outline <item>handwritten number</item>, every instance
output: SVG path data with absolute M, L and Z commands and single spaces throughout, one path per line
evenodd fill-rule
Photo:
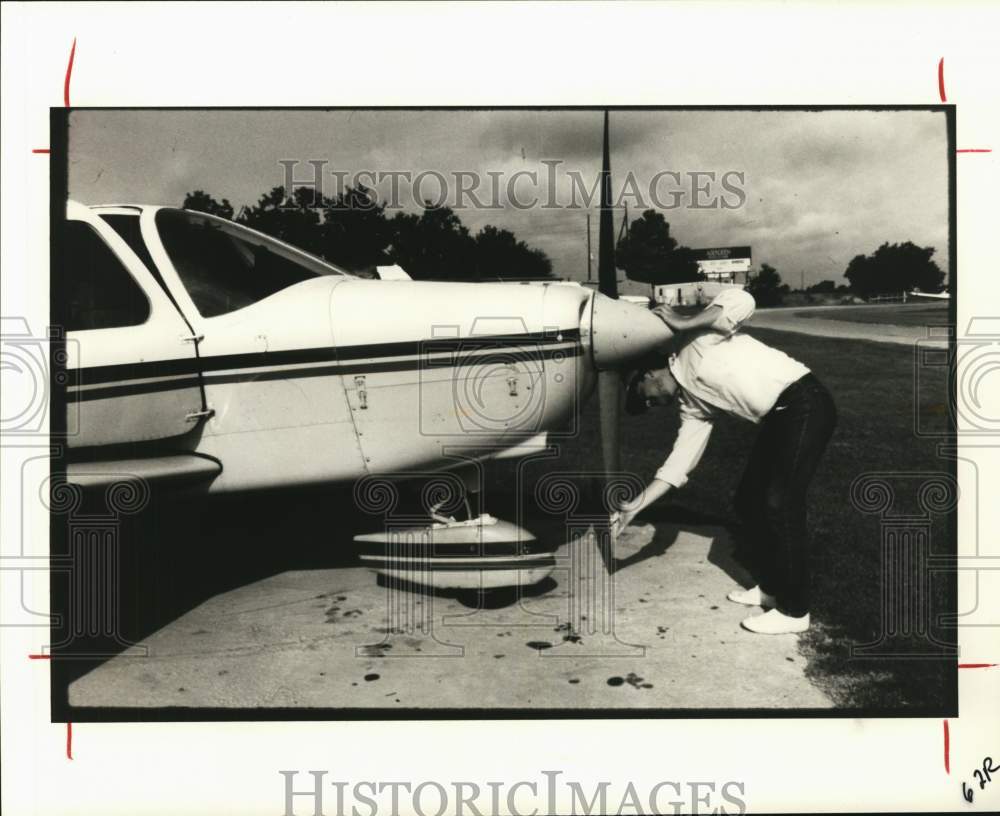
M 979 781 L 979 790 L 984 789 L 988 783 L 992 781 L 991 774 L 1000 771 L 1000 765 L 994 763 L 992 757 L 987 756 L 983 760 L 981 769 L 977 769 L 972 772 L 973 777 Z M 974 798 L 974 790 L 963 781 L 962 784 L 962 794 L 965 801 L 971 804 Z

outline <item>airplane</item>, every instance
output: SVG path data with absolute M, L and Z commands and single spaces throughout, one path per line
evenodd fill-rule
M 85 206 L 71 200 L 59 230 L 54 303 L 67 331 L 65 377 L 67 481 L 91 488 L 134 478 L 212 494 L 285 486 L 353 484 L 362 488 L 374 477 L 427 480 L 443 470 L 459 475 L 468 491 L 478 488 L 472 465 L 479 460 L 525 456 L 544 447 L 547 432 L 564 427 L 601 378 L 602 426 L 614 435 L 621 391 L 617 371 L 638 358 L 669 343 L 671 331 L 647 309 L 577 285 L 414 281 L 400 274 L 365 280 L 281 241 L 224 218 L 172 207 L 136 205 Z M 398 531 L 359 536 L 364 560 L 380 574 L 435 587 L 494 588 L 537 583 L 555 566 L 550 547 L 538 546 L 529 531 L 486 515 L 459 520 L 440 512 L 443 500 L 426 508 L 432 523 L 415 526 L 398 548 Z
M 914 289 L 906 294 L 910 297 L 919 297 L 936 299 L 949 300 L 951 296 L 949 292 L 945 291 L 938 293 L 933 293 L 923 292 L 918 289 Z

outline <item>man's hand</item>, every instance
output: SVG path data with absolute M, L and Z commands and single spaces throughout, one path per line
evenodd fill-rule
M 619 533 L 628 526 L 643 507 L 643 496 L 641 494 L 634 499 L 630 501 L 622 503 L 619 510 L 617 523 Z
M 614 535 L 618 535 L 629 525 L 639 512 L 666 494 L 670 489 L 670 485 L 665 481 L 655 478 L 640 494 L 631 500 L 620 503 L 618 512 L 612 515 L 611 520 Z
M 680 331 L 682 318 L 672 308 L 665 304 L 662 304 L 652 309 L 652 313 L 662 320 L 668 327 L 675 331 Z

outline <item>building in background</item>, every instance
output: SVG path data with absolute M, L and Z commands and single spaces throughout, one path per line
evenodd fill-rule
M 730 287 L 744 288 L 749 276 L 752 259 L 751 246 L 706 248 L 692 250 L 700 272 L 704 279 L 695 281 L 658 285 L 654 287 L 654 300 L 658 303 L 665 303 L 669 305 L 690 305 L 705 304 L 717 295 L 722 289 Z
M 728 288 L 745 288 L 745 284 L 727 281 L 705 280 L 655 286 L 653 298 L 657 304 L 666 304 L 671 306 L 688 305 L 705 305 L 715 297 L 722 290 Z

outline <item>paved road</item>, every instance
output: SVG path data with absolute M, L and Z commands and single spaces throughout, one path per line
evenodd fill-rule
M 902 326 L 891 324 L 859 323 L 813 316 L 808 317 L 795 314 L 799 312 L 819 313 L 846 308 L 841 306 L 817 306 L 813 307 L 762 309 L 756 311 L 750 323 L 751 327 L 789 331 L 818 336 L 848 338 L 913 346 L 919 340 L 929 347 L 947 348 L 947 338 L 942 335 L 928 336 L 927 326 Z M 893 309 L 908 308 L 898 304 L 864 306 L 868 309 Z
M 624 533 L 618 545 L 615 575 L 610 583 L 592 536 L 585 536 L 560 548 L 561 563 L 591 564 L 593 569 L 559 570 L 542 594 L 506 608 L 475 611 L 453 599 L 385 588 L 362 566 L 285 572 L 211 598 L 145 639 L 149 657 L 118 656 L 72 683 L 69 698 L 74 706 L 151 706 L 393 708 L 451 707 L 528 708 L 828 708 L 833 703 L 806 679 L 797 635 L 758 636 L 741 629 L 738 622 L 751 610 L 729 603 L 724 595 L 745 577 L 729 556 L 730 544 L 720 528 L 681 528 L 661 523 L 637 525 Z M 613 610 L 614 634 L 601 635 L 593 624 Z M 581 626 L 574 632 L 568 623 L 575 615 Z

